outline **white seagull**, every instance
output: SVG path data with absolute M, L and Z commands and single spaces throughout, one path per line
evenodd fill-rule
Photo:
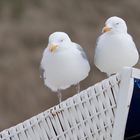
M 102 31 L 104 33 L 98 38 L 94 56 L 94 62 L 97 68 L 101 71 L 107 73 L 108 77 L 109 76 L 116 73 L 121 71 L 121 69 L 125 66 L 131 67 L 135 65 L 138 61 L 139 59 L 139 55 L 136 47 L 134 42 L 132 38 L 127 32 L 127 27 L 126 22 L 122 19 L 118 17 L 115 16 L 110 18 L 105 22 L 105 26 Z
M 61 102 L 61 90 L 63 90 L 70 87 L 72 85 L 78 85 L 78 93 L 80 89 L 79 85 L 80 81 L 84 80 L 88 75 L 90 70 L 90 66 L 86 55 L 83 49 L 77 44 L 71 41 L 71 40 L 67 34 L 63 32 L 54 32 L 49 36 L 48 45 L 45 49 L 43 53 L 43 57 L 42 58 L 40 67 L 42 72 L 41 76 L 44 80 L 44 84 L 48 87 L 53 91 L 58 93 L 59 102 Z

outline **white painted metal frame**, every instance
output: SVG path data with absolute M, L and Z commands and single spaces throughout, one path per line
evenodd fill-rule
M 91 87 L 70 98 L 58 105 L 53 107 L 50 109 L 19 124 L 15 126 L 0 132 L 0 140 L 123 140 L 124 133 L 128 112 L 131 98 L 133 89 L 133 80 L 135 76 L 140 78 L 140 74 L 139 70 L 134 69 L 130 68 L 126 68 L 121 75 L 117 74 L 108 78 L 108 79 L 102 81 Z
M 115 121 L 114 125 L 113 132 L 112 140 L 123 140 L 124 138 L 125 131 L 127 119 L 129 110 L 132 97 L 134 84 L 134 78 L 140 79 L 140 71 L 139 69 L 131 68 L 125 67 L 127 68 L 124 68 L 121 74 L 121 81 L 119 95 L 117 106 L 116 114 L 115 117 Z

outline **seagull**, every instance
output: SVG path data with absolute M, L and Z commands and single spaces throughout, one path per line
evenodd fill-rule
M 48 40 L 48 44 L 43 53 L 43 54 L 40 66 L 41 72 L 41 76 L 43 79 L 44 80 L 44 84 L 54 92 L 57 92 L 59 103 L 61 102 L 62 98 L 61 90 L 67 89 L 68 88 L 73 85 L 77 85 L 77 91 L 79 94 L 80 90 L 80 81 L 84 80 L 88 75 L 90 70 L 90 67 L 86 54 L 81 46 L 71 41 L 71 40 L 67 34 L 63 32 L 55 32 L 50 35 Z
M 114 17 L 110 17 L 105 23 L 105 27 L 102 30 L 102 34 L 97 40 L 94 57 L 94 62 L 97 68 L 102 72 L 104 72 L 109 76 L 113 74 L 117 73 L 121 71 L 123 67 L 131 67 L 135 65 L 138 61 L 139 59 L 139 55 L 136 47 L 134 42 L 132 38 L 127 32 L 127 26 L 125 21 L 119 17 L 113 16 Z

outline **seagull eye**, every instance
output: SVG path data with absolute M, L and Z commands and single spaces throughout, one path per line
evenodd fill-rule
M 60 42 L 63 42 L 65 40 L 61 39 Z
M 116 25 L 119 25 L 119 23 L 116 23 Z

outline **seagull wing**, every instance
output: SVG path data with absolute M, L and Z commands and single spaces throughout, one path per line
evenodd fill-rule
M 83 48 L 78 44 L 74 43 L 74 44 L 76 47 L 80 52 L 83 58 L 87 60 L 88 62 L 88 58 Z
M 41 63 L 40 65 L 40 78 L 42 79 L 46 79 L 45 75 L 45 71 Z
M 99 36 L 96 41 L 96 45 L 97 47 L 100 37 L 101 36 Z

